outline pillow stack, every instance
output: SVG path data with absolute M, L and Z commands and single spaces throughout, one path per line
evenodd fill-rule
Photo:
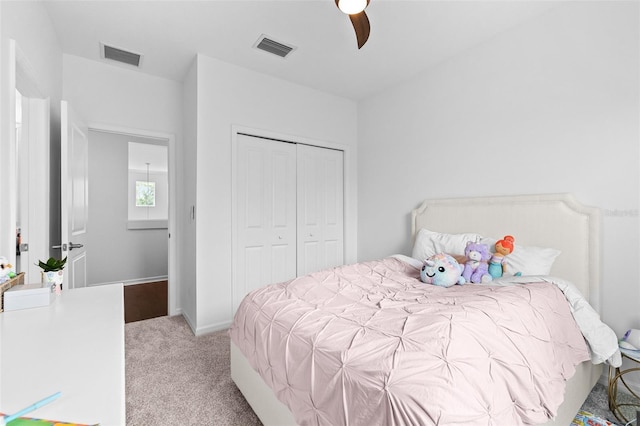
M 490 249 L 494 249 L 497 238 L 485 237 L 475 233 L 451 234 L 435 232 L 422 228 L 417 234 L 412 253 L 412 257 L 422 262 L 427 258 L 438 253 L 446 253 L 455 257 L 464 256 L 464 251 L 468 242 L 480 243 L 488 245 Z M 555 260 L 561 253 L 558 249 L 530 246 L 522 246 L 515 244 L 513 252 L 506 256 L 507 270 L 512 274 L 519 272 L 523 275 L 549 275 Z

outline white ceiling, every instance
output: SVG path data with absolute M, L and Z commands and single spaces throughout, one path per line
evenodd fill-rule
M 557 5 L 557 1 L 501 0 L 497 1 L 419 0 L 372 0 L 366 11 L 371 23 L 371 36 L 361 51 L 357 49 L 355 35 L 349 19 L 336 8 L 334 0 L 258 1 L 235 0 L 163 1 L 154 0 L 132 1 L 113 0 L 109 1 L 45 0 L 57 33 L 63 52 L 95 60 L 106 61 L 117 66 L 127 66 L 100 58 L 100 42 L 144 55 L 139 71 L 180 81 L 198 53 L 316 89 L 354 99 L 360 99 L 401 82 L 512 27 L 531 19 Z M 285 59 L 252 48 L 261 34 L 298 48 Z

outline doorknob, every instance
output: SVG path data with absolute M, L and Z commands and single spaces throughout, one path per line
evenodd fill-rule
M 69 244 L 69 251 L 73 250 L 75 248 L 82 248 L 83 246 L 83 244 L 75 244 L 71 242 Z

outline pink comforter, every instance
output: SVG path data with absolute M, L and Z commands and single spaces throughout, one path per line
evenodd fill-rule
M 281 401 L 288 406 L 300 425 L 510 425 L 542 423 L 553 417 L 563 398 L 566 380 L 574 374 L 576 365 L 590 358 L 587 346 L 571 314 L 565 297 L 555 285 L 546 283 L 506 286 L 467 285 L 444 288 L 421 283 L 417 269 L 395 258 L 340 267 L 262 288 L 249 294 L 238 309 L 230 332 L 231 338 Z

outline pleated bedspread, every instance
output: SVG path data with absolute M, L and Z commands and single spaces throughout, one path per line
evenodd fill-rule
M 230 333 L 232 340 L 301 425 L 511 425 L 543 423 L 554 416 L 564 397 L 565 382 L 574 374 L 576 364 L 589 359 L 588 347 L 573 318 L 565 296 L 555 285 L 545 282 L 499 286 L 469 284 L 445 288 L 421 283 L 417 268 L 395 258 L 334 268 L 256 290 L 246 297 L 238 309 Z

